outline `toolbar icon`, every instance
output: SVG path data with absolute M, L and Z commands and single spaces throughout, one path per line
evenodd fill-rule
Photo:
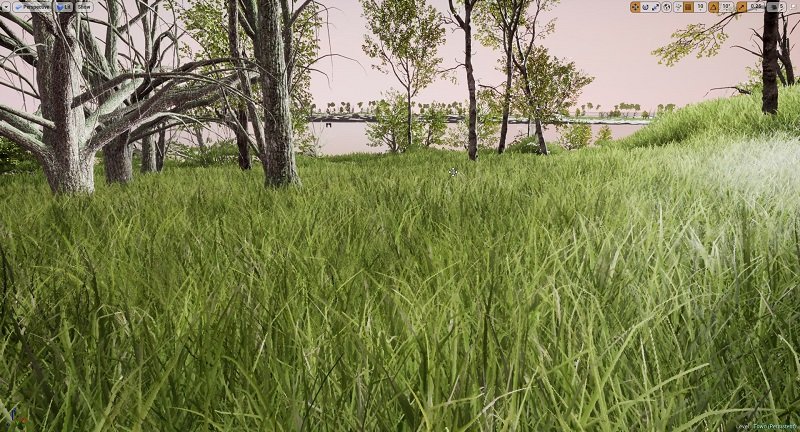
M 711 13 L 718 13 L 720 8 L 719 3 L 720 2 L 714 1 L 708 3 L 708 11 Z
M 707 10 L 707 4 L 704 2 L 695 2 L 695 12 L 700 13 L 705 13 Z
M 733 13 L 735 10 L 735 3 L 731 1 L 720 1 L 719 4 L 719 13 Z
M 671 13 L 672 11 L 672 3 L 668 1 L 664 2 L 663 2 L 661 6 L 662 12 L 667 13 Z
M 673 5 L 673 11 L 676 13 L 682 13 L 683 11 L 683 7 L 684 3 L 682 2 L 674 2 Z
M 0 11 L 5 12 L 10 12 L 11 10 L 11 6 L 10 2 L 2 2 L 2 4 L 0 4 Z
M 694 2 L 683 2 L 683 12 L 686 13 L 693 13 L 694 11 Z
M 630 12 L 635 13 L 640 13 L 641 11 L 641 3 L 638 1 L 634 1 L 630 3 Z

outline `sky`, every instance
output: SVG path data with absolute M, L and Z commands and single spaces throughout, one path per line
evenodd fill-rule
M 595 77 L 594 82 L 585 88 L 578 105 L 589 102 L 609 108 L 620 102 L 639 103 L 644 110 L 653 109 L 659 104 L 673 103 L 681 106 L 703 100 L 730 95 L 730 91 L 708 91 L 715 87 L 731 86 L 744 81 L 748 78 L 745 68 L 756 64 L 757 58 L 751 54 L 730 46 L 738 44 L 754 48 L 750 28 L 762 28 L 763 14 L 751 13 L 728 26 L 729 41 L 716 57 L 697 59 L 693 54 L 672 67 L 658 64 L 658 58 L 650 54 L 654 49 L 667 44 L 673 31 L 692 23 L 714 23 L 718 18 L 715 14 L 687 13 L 632 14 L 629 8 L 631 2 L 622 0 L 564 0 L 547 16 L 556 19 L 556 31 L 541 42 L 556 56 L 572 60 L 585 72 Z M 356 61 L 339 58 L 323 61 L 318 67 L 328 75 L 315 74 L 312 83 L 312 93 L 318 106 L 324 106 L 329 102 L 355 102 L 379 99 L 382 93 L 399 85 L 394 78 L 372 69 L 374 61 L 365 55 L 361 48 L 366 27 L 358 0 L 337 0 L 327 3 L 333 6 L 329 16 L 330 35 L 322 33 L 323 54 L 331 52 L 352 58 Z M 467 99 L 464 68 L 458 71 L 459 84 L 453 84 L 445 80 L 436 83 L 421 92 L 418 101 L 423 102 L 438 101 L 442 102 L 463 101 Z M 479 46 L 474 51 L 475 74 L 479 84 L 495 86 L 503 82 L 502 74 L 495 70 L 499 52 Z M 440 49 L 444 67 L 451 67 L 463 60 L 463 32 L 448 27 L 446 45 Z M 448 0 L 427 0 L 430 4 L 445 12 Z M 787 2 L 789 7 L 795 2 L 800 9 L 800 0 Z
M 747 14 L 727 27 L 731 39 L 716 57 L 699 59 L 691 55 L 672 67 L 661 65 L 651 51 L 670 42 L 670 36 L 674 31 L 691 23 L 714 23 L 719 17 L 709 13 L 684 13 L 632 14 L 628 0 L 563 0 L 546 17 L 556 19 L 556 31 L 541 42 L 555 55 L 572 60 L 596 80 L 586 88 L 577 105 L 589 102 L 609 109 L 620 102 L 637 103 L 645 110 L 653 110 L 659 104 L 673 103 L 680 106 L 699 101 L 731 94 L 729 90 L 708 92 L 711 88 L 735 85 L 747 79 L 746 67 L 756 65 L 756 56 L 731 46 L 737 44 L 755 48 L 750 28 L 760 29 L 763 15 L 758 13 Z M 323 107 L 329 102 L 363 102 L 379 99 L 387 90 L 400 88 L 395 79 L 372 68 L 374 61 L 363 53 L 362 48 L 366 26 L 359 0 L 324 0 L 330 9 L 329 22 L 321 32 L 322 54 L 334 53 L 343 56 L 326 59 L 315 66 L 327 75 L 314 73 L 311 89 L 316 104 Z M 423 102 L 437 101 L 442 102 L 467 101 L 464 68 L 456 72 L 458 84 L 442 79 L 421 92 L 416 101 Z M 503 82 L 502 73 L 496 70 L 499 52 L 483 47 L 476 41 L 473 60 L 478 84 L 495 86 Z M 460 29 L 449 27 L 446 34 L 446 43 L 440 50 L 444 69 L 463 62 L 463 34 Z M 22 100 L 18 95 L 0 86 L 0 99 L 11 106 L 22 106 Z M 447 14 L 447 0 L 428 0 L 430 4 Z M 800 11 L 800 0 L 787 0 L 789 9 Z

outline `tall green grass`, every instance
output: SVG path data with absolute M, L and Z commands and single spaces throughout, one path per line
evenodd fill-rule
M 2 249 L 0 324 L 0 414 L 16 406 L 35 431 L 534 430 L 648 431 L 731 430 L 745 423 L 797 423 L 800 406 L 800 290 L 799 177 L 800 143 L 783 135 L 766 140 L 721 141 L 707 147 L 668 146 L 655 149 L 613 147 L 542 157 L 520 154 L 482 155 L 479 164 L 469 163 L 462 153 L 423 151 L 398 155 L 300 159 L 304 188 L 297 190 L 264 191 L 260 172 L 242 173 L 231 167 L 174 170 L 139 178 L 129 187 L 99 185 L 95 197 L 52 198 L 43 179 L 32 176 L 0 177 L 0 245 Z
M 729 140 L 738 140 L 742 138 L 754 138 L 782 132 L 796 135 L 800 129 L 800 89 L 793 87 L 781 89 L 779 96 L 779 110 L 776 116 L 762 115 L 761 110 L 761 92 L 756 92 L 751 95 L 742 95 L 729 98 L 723 98 L 692 105 L 659 117 L 647 127 L 620 141 L 620 145 L 627 147 L 648 147 L 675 144 L 698 143 L 705 146 L 709 141 L 716 141 L 723 137 Z

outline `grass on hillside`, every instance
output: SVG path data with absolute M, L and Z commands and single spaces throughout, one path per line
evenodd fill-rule
M 800 124 L 800 88 L 781 88 L 779 96 L 779 107 L 778 114 L 774 116 L 762 115 L 761 110 L 761 93 L 756 91 L 751 95 L 741 95 L 730 98 L 722 98 L 687 106 L 674 112 L 659 116 L 647 127 L 643 128 L 627 138 L 620 140 L 621 145 L 629 147 L 647 147 L 686 143 L 697 143 L 701 145 L 724 138 L 731 140 L 739 140 L 743 138 L 755 138 L 782 132 L 797 135 Z
M 129 187 L 99 185 L 95 197 L 52 198 L 44 181 L 34 176 L 0 177 L 0 236 L 3 296 L 0 305 L 0 414 L 15 408 L 30 419 L 29 431 L 508 430 L 650 430 L 663 431 L 732 430 L 745 423 L 797 423 L 800 406 L 800 291 L 800 235 L 798 231 L 800 142 L 786 135 L 688 147 L 634 148 L 614 146 L 547 157 L 484 154 L 476 165 L 459 152 L 421 151 L 400 155 L 299 159 L 304 187 L 298 190 L 264 191 L 261 172 L 242 173 L 233 167 L 169 170 L 160 175 L 141 176 Z

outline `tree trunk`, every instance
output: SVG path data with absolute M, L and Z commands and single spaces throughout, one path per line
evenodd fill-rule
M 762 98 L 762 112 L 766 114 L 776 114 L 778 109 L 778 85 L 777 81 L 778 67 L 778 51 L 777 49 L 779 28 L 778 24 L 779 14 L 776 12 L 768 12 L 764 11 L 763 47 L 762 72 L 763 93 Z
M 149 173 L 156 172 L 156 147 L 153 142 L 152 136 L 149 135 L 142 138 L 141 145 L 142 158 L 141 161 L 141 173 Z
M 94 156 L 83 160 L 77 160 L 71 157 L 62 157 L 42 166 L 45 176 L 52 191 L 56 194 L 67 194 L 84 193 L 91 194 L 94 190 Z
M 540 119 L 536 118 L 535 121 L 535 126 L 536 136 L 538 141 L 540 154 L 545 155 L 549 154 L 547 146 L 543 135 L 543 131 L 542 124 Z
M 406 102 L 407 102 L 406 113 L 406 123 L 407 129 L 406 134 L 407 144 L 407 148 L 411 148 L 413 143 L 412 118 L 411 95 L 410 87 L 406 88 L 407 97 Z
M 511 88 L 513 76 L 513 60 L 512 55 L 514 51 L 507 49 L 506 56 L 505 72 L 506 74 L 506 84 L 503 102 L 502 120 L 500 134 L 500 138 L 498 148 L 498 153 L 503 154 L 505 150 L 507 137 L 509 116 L 510 112 L 511 92 Z
M 527 120 L 527 136 L 530 137 L 532 136 L 533 132 L 533 126 L 534 128 L 533 121 L 533 120 L 530 116 Z
M 477 151 L 477 110 L 476 87 L 472 57 L 472 30 L 470 22 L 471 9 L 468 8 L 466 14 L 465 25 L 463 29 L 465 34 L 465 67 L 467 75 L 467 80 L 469 96 L 468 129 L 468 154 L 470 160 L 476 161 L 478 156 Z
M 785 15 L 781 15 L 782 31 L 779 35 L 779 50 L 778 57 L 786 73 L 786 85 L 791 86 L 795 84 L 796 80 L 791 57 L 791 44 L 788 35 L 789 31 L 788 26 L 788 19 Z
M 163 168 L 166 151 L 166 130 L 159 130 L 159 137 L 156 146 L 156 151 L 155 155 L 156 159 L 156 172 L 162 172 Z
M 249 150 L 249 141 L 246 133 L 248 126 L 247 110 L 243 107 L 237 109 L 236 113 L 238 122 L 243 127 L 244 131 L 239 130 L 239 128 L 235 128 L 236 141 L 238 150 L 238 161 L 239 167 L 243 170 L 251 170 L 251 162 Z
M 55 128 L 43 128 L 42 142 L 51 150 L 39 158 L 43 162 L 43 171 L 54 194 L 89 193 L 94 192 L 94 152 L 81 151 L 81 139 L 84 134 L 85 117 L 82 107 L 74 108 L 72 102 L 80 91 L 82 80 L 81 69 L 83 65 L 82 53 L 75 34 L 74 26 L 68 24 L 60 26 L 56 31 L 60 32 L 60 37 L 55 37 L 47 30 L 48 24 L 42 22 L 38 14 L 32 14 L 34 37 L 38 58 L 42 65 L 37 68 L 37 83 L 41 96 L 41 111 L 42 117 L 53 120 Z
M 292 128 L 288 82 L 281 25 L 282 8 L 278 0 L 259 0 L 259 13 L 260 29 L 258 40 L 260 47 L 257 62 L 262 69 L 261 80 L 264 108 L 264 126 L 265 148 L 260 157 L 265 173 L 265 185 L 269 187 L 300 184 L 300 179 L 297 172 L 292 139 Z
M 783 62 L 786 73 L 786 80 L 788 86 L 793 86 L 796 82 L 796 78 L 793 69 L 793 65 L 790 56 L 787 54 L 785 61 Z
M 113 139 L 108 145 L 103 148 L 104 169 L 106 180 L 108 184 L 118 183 L 125 184 L 130 182 L 133 178 L 132 149 L 128 142 L 129 131 Z
M 204 138 L 202 133 L 203 131 L 203 127 L 198 125 L 193 128 L 193 132 L 197 141 L 198 146 L 201 150 L 205 150 L 206 146 Z

